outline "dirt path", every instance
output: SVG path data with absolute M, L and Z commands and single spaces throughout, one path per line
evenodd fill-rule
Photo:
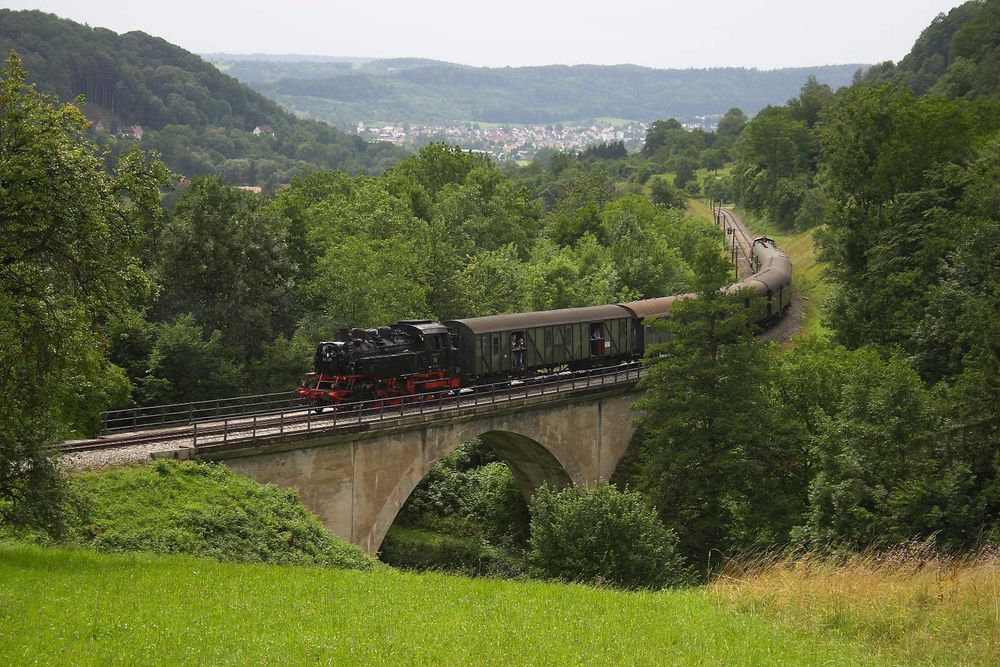
M 747 227 L 741 218 L 728 209 L 721 209 L 721 221 L 724 226 L 733 230 L 727 237 L 727 246 L 732 247 L 734 238 L 739 252 L 737 267 L 741 278 L 750 275 L 752 271 L 749 260 L 751 253 L 752 240 L 756 237 Z M 785 316 L 762 333 L 762 338 L 767 341 L 776 341 L 787 342 L 802 329 L 802 321 L 803 313 L 801 295 L 793 289 L 791 305 Z M 794 286 L 794 265 L 793 268 L 793 288 Z

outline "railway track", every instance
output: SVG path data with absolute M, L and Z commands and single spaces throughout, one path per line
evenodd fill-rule
M 397 420 L 416 415 L 442 413 L 485 404 L 500 404 L 537 396 L 562 394 L 577 389 L 634 382 L 641 374 L 641 362 L 632 362 L 622 365 L 577 372 L 565 372 L 536 378 L 479 386 L 455 395 L 423 394 L 386 400 L 368 401 L 343 405 L 336 411 L 329 407 L 318 415 L 312 407 L 303 407 L 200 421 L 188 425 L 121 433 L 88 440 L 64 442 L 60 446 L 61 453 L 77 455 L 100 450 L 123 449 L 138 446 L 166 446 L 158 449 L 178 449 L 253 439 L 296 432 L 309 432 Z
M 119 431 L 90 440 L 68 441 L 59 446 L 61 452 L 72 455 L 104 450 L 146 447 L 148 451 L 194 447 L 199 445 L 250 439 L 296 431 L 330 430 L 345 426 L 398 419 L 427 412 L 444 412 L 487 402 L 499 403 L 546 393 L 546 388 L 557 394 L 561 387 L 573 387 L 582 382 L 589 382 L 596 373 L 603 385 L 606 378 L 599 374 L 610 373 L 616 380 L 621 373 L 637 372 L 629 381 L 637 379 L 641 366 L 637 361 L 626 365 L 580 372 L 555 374 L 476 387 L 456 395 L 443 396 L 439 393 L 414 395 L 396 399 L 348 404 L 335 411 L 331 407 L 321 414 L 315 414 L 309 406 L 286 405 L 281 408 L 207 417 L 179 425 L 170 423 L 156 424 L 130 431 Z M 727 230 L 727 240 L 739 278 L 753 273 L 751 260 L 752 239 L 740 220 L 730 211 L 719 207 L 719 224 Z M 227 399 L 241 404 L 250 399 L 250 406 L 269 404 L 292 392 L 277 394 Z M 192 409 L 186 404 L 178 415 Z M 165 419 L 174 413 L 164 411 Z M 164 408 L 175 408 L 179 406 L 160 406 Z
M 753 274 L 752 259 L 752 241 L 745 227 L 732 212 L 720 207 L 720 221 L 727 233 L 727 240 L 733 254 L 732 258 L 737 269 L 739 279 Z

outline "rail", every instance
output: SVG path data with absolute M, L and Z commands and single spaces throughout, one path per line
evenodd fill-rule
M 251 414 L 302 405 L 302 400 L 292 391 L 273 393 L 144 407 L 138 407 L 101 412 L 101 435 L 173 426 L 187 425 L 199 420 Z
M 752 242 L 740 226 L 736 224 L 735 217 L 731 212 L 723 209 L 721 203 L 713 202 L 712 207 L 714 217 L 716 224 L 725 230 L 727 237 L 731 237 L 730 258 L 734 266 L 736 279 L 740 279 L 739 270 L 741 252 L 746 262 L 748 275 L 754 272 L 752 252 Z M 741 239 L 738 243 L 737 236 Z
M 226 418 L 221 421 L 194 421 L 189 446 L 224 445 L 234 442 L 251 443 L 261 438 L 278 436 L 290 433 L 309 433 L 332 430 L 348 426 L 382 422 L 412 416 L 443 413 L 486 404 L 504 403 L 523 398 L 552 395 L 599 386 L 613 385 L 639 379 L 642 372 L 642 362 L 630 362 L 618 366 L 561 373 L 536 380 L 511 381 L 477 386 L 456 395 L 437 392 L 341 404 L 330 414 L 313 414 L 313 410 L 281 410 Z

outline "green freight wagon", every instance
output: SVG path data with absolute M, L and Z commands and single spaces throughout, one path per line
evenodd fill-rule
M 471 318 L 444 322 L 454 337 L 465 382 L 473 382 L 497 377 L 527 375 L 543 370 L 549 371 L 563 367 L 573 370 L 612 364 L 635 358 L 640 354 L 635 319 L 629 311 L 616 305 L 600 306 Z

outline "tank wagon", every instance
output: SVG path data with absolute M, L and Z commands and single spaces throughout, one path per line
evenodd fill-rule
M 342 330 L 339 340 L 322 342 L 317 346 L 313 372 L 306 374 L 297 393 L 320 410 L 326 406 L 375 399 L 397 402 L 407 397 L 431 397 L 474 385 L 530 377 L 560 369 L 579 370 L 640 359 L 648 346 L 661 341 L 664 334 L 651 326 L 654 320 L 668 316 L 676 301 L 696 297 L 692 293 L 608 305 L 459 319 L 439 323 L 428 320 L 407 320 L 374 329 Z M 744 304 L 753 310 L 753 319 L 764 325 L 782 316 L 791 305 L 791 263 L 771 238 L 759 237 L 752 243 L 753 274 L 723 289 L 729 294 L 748 290 Z

